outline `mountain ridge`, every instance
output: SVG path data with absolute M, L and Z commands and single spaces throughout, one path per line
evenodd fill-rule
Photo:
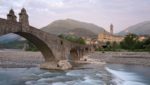
M 88 34 L 93 33 L 94 35 L 98 35 L 100 32 L 104 32 L 105 30 L 105 29 L 94 24 L 86 22 L 79 21 L 72 19 L 66 19 L 62 20 L 57 20 L 53 22 L 42 28 L 40 29 L 42 30 L 49 33 L 58 35 L 61 34 L 65 34 L 69 32 L 74 30 L 75 32 L 75 29 L 80 29 L 78 28 L 82 29 L 82 32 L 84 35 L 83 30 L 86 30 L 84 31 L 90 33 Z M 85 34 L 87 34 L 86 32 Z
M 150 21 L 143 21 L 145 22 L 141 22 L 134 25 L 128 27 L 124 30 L 118 33 L 120 35 L 125 35 L 129 33 L 133 33 L 139 35 L 150 35 Z

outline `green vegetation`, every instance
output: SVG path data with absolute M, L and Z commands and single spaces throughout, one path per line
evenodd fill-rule
M 3 49 L 3 48 L 8 49 L 21 49 L 25 48 L 25 50 L 28 51 L 38 51 L 37 47 L 29 41 L 27 40 L 23 41 L 15 41 L 4 43 L 0 43 L 0 48 Z M 25 47 L 25 46 L 26 46 L 27 47 Z
M 139 41 L 139 37 L 137 35 L 133 34 L 130 34 L 126 35 L 126 36 L 123 41 L 119 43 L 113 42 L 114 43 L 106 42 L 106 44 L 102 46 L 103 47 L 96 50 L 100 51 L 123 51 L 121 50 L 129 51 L 149 51 L 150 53 L 150 37 L 142 41 Z
M 66 35 L 62 34 L 58 36 L 61 38 L 67 40 L 74 43 L 82 44 L 86 44 L 84 40 L 85 39 L 83 39 L 80 37 L 78 37 L 74 35 Z
M 111 42 L 113 43 L 107 42 L 106 43 L 106 44 L 102 46 L 102 48 L 95 49 L 98 51 L 121 51 L 123 49 L 120 48 L 120 44 L 116 42 Z
M 3 49 L 3 48 L 8 49 L 22 49 L 23 48 L 23 44 L 26 42 L 22 41 L 11 41 L 13 42 L 0 43 L 0 48 Z
M 121 48 L 124 49 L 131 51 L 150 51 L 150 37 L 142 41 L 139 41 L 139 39 L 137 35 L 133 34 L 128 34 L 125 38 L 120 44 Z
M 27 41 L 27 45 L 28 45 L 26 49 L 26 51 L 38 51 L 38 49 L 34 44 L 29 41 Z
M 129 34 L 129 36 L 128 34 L 120 44 L 121 48 L 128 50 L 132 50 L 137 49 L 141 47 L 141 43 L 138 39 L 138 36 L 134 34 Z

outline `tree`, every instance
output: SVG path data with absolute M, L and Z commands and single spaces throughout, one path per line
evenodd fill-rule
M 27 41 L 28 47 L 26 50 L 27 51 L 38 51 L 38 49 L 34 44 L 29 41 Z
M 115 51 L 115 50 L 120 48 L 119 42 L 118 44 L 115 40 L 114 42 L 112 42 L 111 46 L 113 51 Z
M 80 44 L 86 44 L 85 41 L 85 40 L 80 37 L 78 37 L 74 35 L 66 35 L 62 34 L 57 37 L 59 37 L 63 39 L 68 40 L 68 41 Z
M 131 50 L 138 49 L 136 48 L 140 47 L 140 42 L 138 40 L 138 36 L 134 34 L 130 34 L 126 35 L 126 36 L 122 42 L 120 44 L 123 49 L 127 49 Z
M 150 51 L 150 37 L 146 39 L 143 41 L 143 48 L 146 50 Z

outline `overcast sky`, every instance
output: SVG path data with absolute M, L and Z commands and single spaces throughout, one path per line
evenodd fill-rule
M 33 26 L 40 28 L 47 25 L 48 24 L 55 20 L 64 19 L 69 18 L 82 21 L 87 22 L 93 23 L 99 26 L 103 27 L 107 30 L 109 30 L 109 26 L 111 23 L 114 24 L 114 28 L 115 32 L 118 32 L 126 28 L 131 25 L 144 21 L 150 21 L 150 0 L 0 0 L 0 17 L 5 18 L 6 18 L 6 15 L 11 8 L 13 8 L 15 11 L 17 16 L 20 11 L 21 8 L 24 7 L 27 9 L 29 15 L 30 23 Z

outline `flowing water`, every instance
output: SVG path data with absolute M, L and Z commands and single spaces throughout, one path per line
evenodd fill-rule
M 79 69 L 66 71 L 52 71 L 42 70 L 38 68 L 0 68 L 0 85 L 114 85 L 109 83 L 112 82 L 117 84 L 115 85 L 150 85 L 150 67 L 137 66 L 123 65 L 119 65 L 111 64 L 113 65 L 108 65 L 104 68 L 109 72 L 107 72 L 101 69 L 99 69 L 99 67 L 83 69 Z M 104 78 L 105 76 L 106 78 L 106 79 Z M 107 78 L 108 77 L 110 78 Z
M 101 80 L 103 80 L 102 78 L 101 71 L 93 69 L 88 68 L 83 70 L 84 69 L 78 70 L 80 69 L 75 70 L 63 71 L 52 71 L 42 70 L 38 68 L 0 68 L 0 85 L 103 85 L 106 83 Z
M 110 64 L 112 65 L 107 65 L 106 70 L 111 73 L 113 78 L 112 77 L 112 81 L 116 83 L 118 85 L 150 85 L 150 67 L 142 66 L 132 65 L 128 65 L 114 64 Z

